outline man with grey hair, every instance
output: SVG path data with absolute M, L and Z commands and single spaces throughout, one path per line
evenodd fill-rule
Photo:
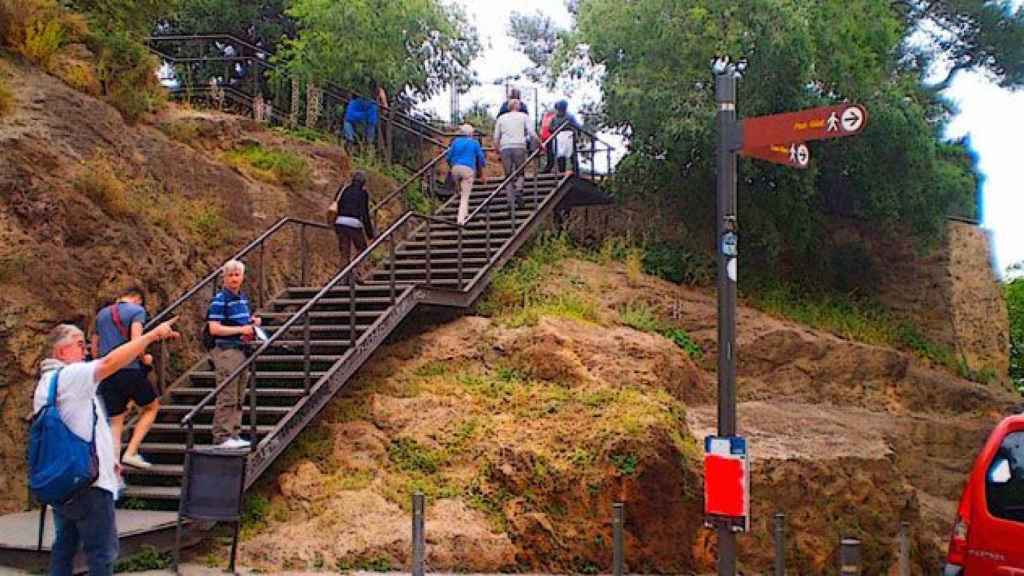
M 469 201 L 475 176 L 486 164 L 485 156 L 481 147 L 474 137 L 475 130 L 471 124 L 465 124 L 460 127 L 460 135 L 453 140 L 446 154 L 446 159 L 455 184 L 460 192 L 460 199 L 457 220 L 460 225 L 467 221 Z
M 505 177 L 508 178 L 526 162 L 528 146 L 531 141 L 536 146 L 540 146 L 540 140 L 528 115 L 521 111 L 521 105 L 519 100 L 513 98 L 509 103 L 509 112 L 499 117 L 496 121 L 493 138 L 494 146 L 500 151 Z M 524 173 L 520 172 L 516 179 L 506 191 L 510 204 L 517 203 L 525 182 Z
M 207 312 L 208 329 L 214 340 L 214 348 L 210 351 L 216 376 L 215 387 L 219 385 L 246 361 L 245 348 L 255 335 L 255 327 L 260 326 L 261 319 L 251 314 L 248 298 L 240 291 L 244 282 L 245 265 L 237 260 L 231 260 L 225 264 L 222 270 L 223 288 L 212 299 Z M 240 449 L 249 447 L 251 442 L 240 438 L 243 404 L 249 375 L 246 369 L 217 395 L 212 430 L 214 446 L 225 449 Z
M 40 367 L 41 376 L 34 394 L 34 412 L 38 413 L 48 402 L 51 383 L 56 378 L 56 397 L 54 401 L 61 419 L 71 432 L 84 440 L 94 440 L 99 476 L 89 489 L 76 495 L 66 503 L 54 507 L 55 533 L 51 554 L 50 575 L 72 575 L 74 557 L 80 545 L 85 551 L 90 576 L 111 575 L 118 552 L 118 541 L 113 502 L 118 486 L 118 473 L 111 432 L 105 416 L 105 409 L 96 396 L 99 384 L 143 354 L 150 343 L 179 336 L 173 329 L 174 318 L 112 350 L 103 358 L 89 362 L 84 362 L 86 347 L 84 333 L 76 326 L 65 324 L 55 327 L 48 336 L 46 356 Z

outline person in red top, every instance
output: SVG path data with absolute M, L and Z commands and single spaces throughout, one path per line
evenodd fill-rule
M 549 139 L 552 134 L 551 128 L 556 115 L 556 111 L 550 110 L 543 115 L 541 125 L 540 138 L 543 143 Z M 554 142 L 546 144 L 545 148 L 546 162 L 543 172 L 548 173 L 555 162 L 554 155 Z

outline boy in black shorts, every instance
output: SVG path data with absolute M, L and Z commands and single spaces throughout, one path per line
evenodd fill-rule
M 152 364 L 152 355 L 145 354 L 106 379 L 99 385 L 98 392 L 106 407 L 115 449 L 115 460 L 120 451 L 120 441 L 129 402 L 133 402 L 140 410 L 140 414 L 125 452 L 119 461 L 125 465 L 145 469 L 153 466 L 138 453 L 139 447 L 156 418 L 159 408 L 158 394 L 148 379 L 146 367 Z M 96 318 L 92 344 L 94 357 L 100 358 L 124 343 L 141 337 L 146 320 L 144 305 L 144 293 L 141 288 L 134 286 L 123 290 L 116 302 L 100 310 Z

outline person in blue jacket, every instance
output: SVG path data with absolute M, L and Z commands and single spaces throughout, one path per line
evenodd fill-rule
M 376 132 L 379 116 L 379 108 L 377 103 L 364 97 L 359 96 L 351 99 L 346 108 L 343 126 L 343 137 L 347 144 L 351 145 L 355 143 L 357 131 L 358 130 L 364 142 L 371 144 L 375 141 Z
M 484 153 L 479 143 L 473 136 L 475 131 L 473 126 L 465 123 L 460 129 L 460 135 L 453 140 L 446 154 L 446 158 L 454 182 L 460 192 L 460 200 L 457 221 L 460 225 L 466 222 L 468 214 L 469 201 L 475 176 L 486 164 Z

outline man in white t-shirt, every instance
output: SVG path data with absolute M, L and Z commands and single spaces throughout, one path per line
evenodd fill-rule
M 54 508 L 55 536 L 52 548 L 50 572 L 52 576 L 71 576 L 73 559 L 80 545 L 86 554 L 90 576 L 111 575 L 118 551 L 118 543 L 113 500 L 118 487 L 118 475 L 111 434 L 104 409 L 96 394 L 99 383 L 143 354 L 150 343 L 179 336 L 171 329 L 176 318 L 161 324 L 149 332 L 114 349 L 104 358 L 90 362 L 84 362 L 86 346 L 83 332 L 74 325 L 61 324 L 51 331 L 47 341 L 48 357 L 42 361 L 40 368 L 41 376 L 34 395 L 34 412 L 38 412 L 46 403 L 51 380 L 57 370 L 58 381 L 56 402 L 61 419 L 73 433 L 85 440 L 95 439 L 99 476 L 90 489 L 76 496 L 69 502 Z

